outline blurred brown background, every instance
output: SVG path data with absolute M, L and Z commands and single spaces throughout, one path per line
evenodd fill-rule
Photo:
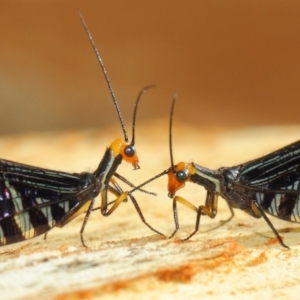
M 85 128 L 103 128 L 118 122 L 105 81 L 77 13 L 82 12 L 103 59 L 119 102 L 125 121 L 130 125 L 134 101 L 141 88 L 149 84 L 158 84 L 158 89 L 149 92 L 142 103 L 137 120 L 168 117 L 171 99 L 174 92 L 179 93 L 175 120 L 193 123 L 197 126 L 255 126 L 273 124 L 299 123 L 300 93 L 300 1 L 235 1 L 231 0 L 207 1 L 66 1 L 26 1 L 0 0 L 0 28 L 1 34 L 0 57 L 0 134 L 17 132 Z

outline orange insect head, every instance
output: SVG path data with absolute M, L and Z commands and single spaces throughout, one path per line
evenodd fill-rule
M 121 139 L 116 139 L 110 146 L 109 148 L 112 150 L 114 156 L 122 155 L 122 157 L 125 161 L 130 163 L 133 165 L 134 169 L 138 169 L 140 168 L 138 164 L 139 160 L 134 146 L 127 142 Z
M 173 198 L 176 192 L 176 191 L 184 187 L 186 181 L 190 180 L 190 170 L 192 166 L 191 164 L 182 162 L 174 166 L 174 169 L 172 168 L 171 167 L 168 173 L 169 180 L 168 181 L 168 185 L 169 197 Z

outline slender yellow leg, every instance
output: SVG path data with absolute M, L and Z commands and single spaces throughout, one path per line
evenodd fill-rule
M 178 202 L 184 205 L 188 208 L 196 212 L 197 214 L 195 228 L 195 230 L 186 238 L 182 240 L 187 240 L 189 239 L 199 230 L 201 215 L 206 215 L 210 217 L 210 218 L 214 218 L 217 214 L 218 194 L 213 192 L 207 191 L 207 193 L 205 205 L 200 205 L 198 208 L 191 203 L 187 200 L 179 196 L 175 196 L 173 199 L 173 213 L 175 224 L 175 229 L 173 233 L 171 234 L 170 238 L 172 238 L 176 233 L 179 229 L 179 222 L 177 208 L 177 202 Z

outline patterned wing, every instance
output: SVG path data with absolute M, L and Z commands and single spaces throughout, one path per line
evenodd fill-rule
M 231 189 L 229 193 L 230 199 L 233 199 L 235 204 L 237 203 L 240 205 L 236 206 L 240 208 L 254 216 L 251 207 L 251 203 L 254 199 L 258 203 L 265 212 L 270 214 L 283 220 L 300 223 L 300 195 L 299 191 L 295 190 L 271 190 L 259 187 L 251 187 L 235 182 L 231 182 Z
M 300 187 L 299 183 L 300 179 L 300 141 L 296 142 L 276 151 L 269 154 L 261 158 L 256 159 L 244 164 L 232 168 L 232 170 L 236 170 L 236 174 L 235 180 L 244 185 L 251 187 L 258 187 L 263 189 L 280 191 L 281 190 L 300 191 Z
M 293 191 L 289 191 L 285 192 L 281 191 L 262 191 L 256 190 L 253 195 L 264 211 L 274 216 L 287 221 L 300 223 L 300 196 L 299 192 Z
M 80 209 L 89 199 L 94 185 L 87 179 L 92 175 L 88 173 L 74 174 L 64 173 L 30 166 L 4 160 L 0 160 L 0 245 L 8 244 L 27 239 L 45 233 L 61 221 L 69 212 Z

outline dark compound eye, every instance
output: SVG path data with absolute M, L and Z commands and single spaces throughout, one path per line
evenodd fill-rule
M 131 145 L 127 146 L 124 150 L 124 154 L 125 152 L 126 156 L 131 157 L 135 155 L 135 148 L 132 146 Z
M 183 171 L 178 171 L 176 174 L 176 179 L 180 182 L 181 182 L 185 181 L 188 177 L 188 171 L 186 170 L 181 170 Z

